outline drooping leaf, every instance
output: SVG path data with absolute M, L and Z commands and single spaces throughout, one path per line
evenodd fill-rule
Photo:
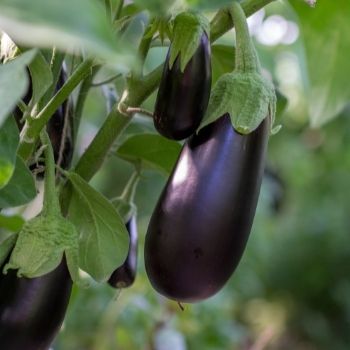
M 34 178 L 22 159 L 17 155 L 15 169 L 13 174 L 10 180 L 6 186 L 0 190 L 0 208 L 4 208 L 13 207 L 26 204 L 36 197 L 36 190 L 35 185 Z
M 11 115 L 6 121 L 4 125 L 0 129 L 0 189 L 4 187 L 8 182 L 13 174 L 15 168 L 16 156 L 17 149 L 19 141 L 19 134 L 17 126 L 14 119 Z
M 141 162 L 142 166 L 161 172 L 167 175 L 171 172 L 181 150 L 181 145 L 177 142 L 169 140 L 157 134 L 140 134 L 129 137 L 118 149 L 117 154 L 118 156 L 126 160 L 133 162 Z
M 73 186 L 74 191 L 69 212 L 69 217 L 78 229 L 80 234 L 79 257 L 79 266 L 96 280 L 100 282 L 108 280 L 113 271 L 123 263 L 127 255 L 129 242 L 129 236 L 122 219 L 112 204 L 101 194 L 94 189 L 84 180 L 78 175 L 74 173 L 66 173 Z
M 15 215 L 9 216 L 1 214 L 0 215 L 0 227 L 13 232 L 18 232 L 22 227 L 25 221 L 24 220 L 21 216 Z
M 116 67 L 125 69 L 134 63 L 136 55 L 132 54 L 126 43 L 121 44 L 114 33 L 111 26 L 108 22 L 103 6 L 98 1 L 90 0 L 62 0 L 58 1 L 36 0 L 0 0 L 0 27 L 16 42 L 23 45 L 48 48 L 55 46 L 65 51 L 71 52 L 78 47 L 83 48 L 87 50 L 94 55 L 108 61 L 108 63 Z
M 18 100 L 25 94 L 28 84 L 28 78 L 26 73 L 25 68 L 33 59 L 36 54 L 36 50 L 31 50 L 21 55 L 9 62 L 0 66 L 0 128 L 6 118 L 16 106 Z M 1 26 L 1 9 L 0 11 L 0 28 Z
M 329 121 L 340 113 L 350 99 L 349 77 L 350 75 L 349 55 L 350 49 L 350 22 L 346 14 L 350 13 L 350 2 L 346 0 L 341 0 L 337 1 L 318 1 L 313 9 L 307 6 L 302 2 L 296 1 L 290 1 L 299 16 L 302 36 L 306 48 L 310 85 L 310 90 L 307 100 L 311 125 L 315 127 L 319 127 Z

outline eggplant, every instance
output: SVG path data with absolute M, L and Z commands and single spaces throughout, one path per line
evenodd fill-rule
M 241 135 L 233 129 L 228 113 L 206 126 L 185 143 L 176 164 L 152 214 L 145 240 L 145 265 L 147 274 L 153 287 L 160 293 L 168 298 L 183 302 L 196 302 L 211 296 L 220 290 L 230 277 L 237 266 L 244 251 L 253 222 L 264 169 L 264 162 L 270 130 L 269 118 L 265 118 L 258 128 L 248 135 Z
M 129 234 L 130 240 L 129 250 L 126 259 L 122 265 L 114 271 L 108 281 L 109 285 L 115 288 L 126 288 L 131 286 L 135 280 L 137 268 L 138 242 L 138 234 L 137 230 L 136 217 L 132 216 L 130 220 L 126 223 L 126 227 Z
M 71 293 L 72 283 L 65 259 L 63 259 L 60 265 L 54 270 L 46 275 L 36 278 L 31 279 L 25 278 L 18 278 L 15 270 L 9 270 L 6 275 L 2 274 L 2 266 L 0 274 L 0 348 L 4 350 L 48 350 L 53 340 L 59 331 L 63 321 Z
M 180 56 L 177 57 L 171 69 L 169 68 L 170 50 L 169 51 L 165 63 L 161 81 L 157 96 L 154 113 L 154 123 L 155 127 L 160 134 L 168 138 L 178 140 L 184 139 L 192 135 L 198 127 L 206 111 L 208 105 L 211 87 L 211 56 L 210 43 L 206 33 L 203 33 L 198 48 L 182 72 L 180 66 Z

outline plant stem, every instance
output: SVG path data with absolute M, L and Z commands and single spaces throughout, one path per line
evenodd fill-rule
M 55 173 L 55 163 L 53 150 L 50 139 L 45 129 L 40 133 L 41 142 L 45 147 L 44 151 L 45 155 L 45 174 L 44 191 L 44 195 L 42 215 L 47 217 L 48 216 L 55 216 L 60 213 L 60 207 L 57 192 L 56 194 Z
M 211 22 L 211 28 L 210 39 L 213 44 L 216 40 L 220 37 L 232 28 L 233 28 L 233 24 L 231 18 L 228 8 L 219 10 Z M 264 7 L 275 0 L 245 0 L 240 3 L 247 18 Z
M 116 10 L 113 21 L 114 21 L 118 20 L 121 16 L 122 11 L 124 4 L 124 0 L 119 0 Z
M 244 12 L 240 4 L 236 1 L 234 1 L 229 10 L 233 20 L 235 24 L 236 38 L 236 46 L 235 69 L 236 72 L 260 72 L 260 65 L 257 53 L 250 37 L 249 30 L 246 17 Z
M 74 143 L 75 143 L 82 115 L 83 110 L 88 93 L 90 88 L 91 88 L 92 84 L 91 84 L 94 77 L 100 68 L 100 67 L 101 66 L 97 65 L 92 68 L 91 72 L 83 81 L 80 87 L 78 95 L 74 113 L 73 126 L 73 137 Z
M 79 160 L 74 170 L 72 170 L 88 182 L 91 179 L 99 169 L 103 163 L 111 147 L 117 138 L 119 136 L 120 136 L 132 119 L 132 116 L 125 115 L 118 111 L 118 107 L 116 104 L 108 115 L 104 123 L 84 153 Z M 137 107 L 156 89 L 159 84 L 162 75 L 163 65 L 161 65 L 141 80 L 132 82 L 129 88 L 130 93 L 127 97 L 125 102 L 127 106 Z M 68 210 L 71 197 L 71 186 L 68 181 L 63 188 L 61 194 L 61 203 L 62 211 L 65 215 Z M 132 87 L 135 83 L 135 88 Z
M 122 199 L 126 202 L 130 204 L 132 204 L 133 203 L 137 185 L 140 179 L 140 174 L 138 170 L 136 170 L 132 175 L 130 179 L 126 185 L 121 196 Z
M 18 153 L 25 161 L 29 158 L 34 148 L 36 140 L 39 136 L 41 131 L 58 108 L 69 96 L 75 88 L 90 72 L 93 65 L 93 61 L 89 59 L 82 62 L 58 92 L 51 99 L 35 118 L 28 118 L 24 127 L 21 133 L 21 140 L 18 151 Z

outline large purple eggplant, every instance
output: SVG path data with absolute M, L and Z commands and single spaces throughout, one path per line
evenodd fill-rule
M 194 55 L 186 66 L 182 73 L 180 66 L 180 56 L 177 57 L 171 69 L 169 67 L 169 52 L 165 63 L 163 74 L 158 92 L 154 113 L 154 124 L 159 133 L 168 138 L 179 140 L 184 139 L 192 135 L 198 127 L 206 111 L 209 99 L 211 87 L 211 60 L 210 43 L 206 33 L 203 32 L 199 46 Z
M 15 270 L 10 270 L 6 275 L 0 274 L 0 348 L 3 350 L 48 350 L 50 346 L 61 327 L 69 300 L 72 286 L 72 282 L 64 259 L 59 266 L 53 271 L 43 276 L 31 279 L 23 278 L 18 278 Z
M 205 127 L 185 144 L 174 169 L 162 193 L 151 218 L 145 242 L 145 265 L 148 276 L 155 289 L 166 297 L 182 302 L 195 302 L 210 297 L 221 289 L 238 265 L 246 245 L 254 217 L 262 179 L 265 155 L 270 131 L 270 123 L 267 117 L 256 130 L 247 135 L 241 135 L 234 130 L 228 115 L 225 115 L 213 123 Z
M 115 288 L 125 288 L 130 287 L 133 283 L 135 279 L 137 270 L 138 243 L 138 236 L 136 220 L 135 216 L 132 216 L 130 220 L 126 223 L 126 227 L 128 231 L 130 239 L 129 251 L 125 261 L 120 267 L 115 270 L 108 281 L 111 286 Z

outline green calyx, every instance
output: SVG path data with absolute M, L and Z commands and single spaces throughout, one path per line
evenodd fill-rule
M 121 196 L 116 198 L 112 200 L 114 206 L 120 215 L 123 219 L 124 223 L 128 222 L 131 218 L 131 217 L 135 215 L 137 210 L 134 202 L 134 198 L 136 190 L 140 177 L 139 171 L 137 169 L 131 177 L 124 190 Z
M 73 281 L 80 284 L 79 278 L 78 261 L 78 233 L 74 225 L 61 215 L 58 196 L 56 192 L 55 181 L 55 165 L 53 151 L 49 137 L 44 130 L 41 135 L 41 141 L 45 148 L 45 176 L 43 209 L 40 215 L 26 222 L 19 233 L 8 263 L 4 266 L 4 274 L 10 269 L 16 269 L 18 277 L 35 278 L 46 274 L 54 270 L 61 262 L 65 255 L 68 268 Z
M 159 37 L 162 43 L 167 36 L 170 40 L 172 36 L 172 23 L 169 17 L 163 17 L 159 16 L 154 18 L 147 29 L 145 34 L 144 37 L 147 38 L 151 39 L 157 33 L 159 33 Z
M 246 17 L 243 10 L 238 2 L 234 2 L 230 9 L 230 13 L 235 25 L 236 35 L 236 45 L 235 68 L 234 72 L 226 74 L 219 78 L 212 91 L 206 115 L 201 124 L 199 130 L 205 126 L 213 122 L 226 113 L 230 115 L 232 124 L 236 131 L 242 134 L 248 134 L 255 130 L 266 117 L 271 118 L 271 126 L 273 126 L 276 110 L 276 96 L 273 84 L 261 74 L 261 67 L 257 53 L 250 37 Z
M 173 38 L 172 43 L 170 48 L 169 67 L 171 69 L 177 57 L 180 56 L 180 65 L 181 71 L 184 71 L 188 63 L 193 56 L 199 45 L 201 38 L 204 32 L 209 38 L 210 27 L 209 22 L 205 16 L 195 12 L 182 12 L 174 19 Z

